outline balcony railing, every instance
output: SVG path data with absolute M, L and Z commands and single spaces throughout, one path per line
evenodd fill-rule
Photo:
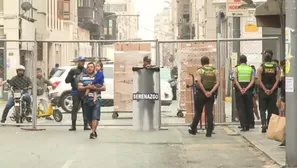
M 101 23 L 102 19 L 103 16 L 100 17 L 100 14 L 94 9 L 96 8 L 88 7 L 78 7 L 78 14 L 79 22 L 91 22 L 91 23 L 99 25 Z

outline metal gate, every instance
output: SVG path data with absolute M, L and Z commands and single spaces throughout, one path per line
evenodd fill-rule
M 147 40 L 121 41 L 113 40 L 101 41 L 97 40 L 83 41 L 48 41 L 22 40 L 22 45 L 27 46 L 27 49 L 33 55 L 27 58 L 26 69 L 31 72 L 30 77 L 34 79 L 36 68 L 41 68 L 46 75 L 54 66 L 58 62 L 60 66 L 51 80 L 56 87 L 55 91 L 58 92 L 60 109 L 63 113 L 63 120 L 60 122 L 51 121 L 41 117 L 36 120 L 37 122 L 29 123 L 25 122 L 21 125 L 34 126 L 71 126 L 71 120 L 70 114 L 72 107 L 72 102 L 70 89 L 70 85 L 65 83 L 65 79 L 70 69 L 76 66 L 76 58 L 79 56 L 85 56 L 88 62 L 95 62 L 100 61 L 104 64 L 103 69 L 107 91 L 102 94 L 102 114 L 100 124 L 102 126 L 132 126 L 132 88 L 133 77 L 132 66 L 136 64 L 142 64 L 142 58 L 147 55 L 152 56 L 152 63 L 161 67 L 160 72 L 161 108 L 161 122 L 163 126 L 167 126 L 188 125 L 192 120 L 194 113 L 193 93 L 190 86 L 193 82 L 192 78 L 200 65 L 200 60 L 201 56 L 208 56 L 215 67 L 219 70 L 221 82 L 218 97 L 215 104 L 214 114 L 216 123 L 224 123 L 228 124 L 235 120 L 235 109 L 232 110 L 232 83 L 227 79 L 230 73 L 237 60 L 236 59 L 238 55 L 243 54 L 247 55 L 248 60 L 260 60 L 262 50 L 269 48 L 262 48 L 262 42 L 267 40 L 276 42 L 274 48 L 278 48 L 279 44 L 278 38 L 260 38 L 258 39 L 224 39 L 202 40 L 185 40 L 169 41 Z M 19 50 L 18 46 L 20 41 L 2 40 L 5 43 L 6 49 L 4 58 L 7 60 L 6 73 L 8 79 L 15 75 L 15 67 L 22 61 L 17 58 Z M 240 42 L 241 53 L 236 53 L 232 47 L 234 42 Z M 40 98 L 33 96 L 33 111 L 38 111 L 39 107 L 35 101 Z M 80 111 L 78 121 L 78 125 L 82 125 L 83 121 L 81 110 Z M 8 119 L 7 125 L 15 125 L 15 122 Z M 91 46 L 101 46 L 96 48 L 97 50 L 101 49 L 104 51 L 95 51 Z M 176 87 L 174 87 L 174 83 L 175 75 L 177 78 Z M 40 55 L 42 52 L 42 60 Z

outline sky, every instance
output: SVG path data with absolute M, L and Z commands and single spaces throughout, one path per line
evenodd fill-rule
M 169 5 L 165 3 L 164 0 L 134 0 L 135 4 L 136 11 L 139 12 L 140 12 L 139 24 L 139 28 L 138 37 L 143 39 L 146 40 L 150 40 L 154 39 L 154 16 L 159 13 L 161 12 L 164 7 L 165 7 Z

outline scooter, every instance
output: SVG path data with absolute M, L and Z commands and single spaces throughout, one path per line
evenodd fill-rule
M 57 96 L 57 92 L 53 92 L 53 93 L 48 94 L 48 99 L 50 103 L 49 104 L 47 108 L 47 101 L 43 98 L 41 97 L 39 100 L 37 112 L 37 117 L 40 118 L 44 118 L 48 117 L 53 116 L 54 120 L 57 122 L 61 122 L 63 120 L 63 116 L 62 112 L 58 109 L 59 97 Z

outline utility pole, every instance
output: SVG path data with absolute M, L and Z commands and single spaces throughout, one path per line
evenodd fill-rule
M 296 123 L 297 115 L 296 110 L 297 106 L 296 104 L 297 96 L 295 92 L 297 89 L 297 83 L 293 80 L 297 79 L 297 74 L 296 70 L 297 66 L 297 60 L 296 58 L 297 54 L 297 50 L 295 46 L 297 45 L 297 19 L 296 21 L 297 13 L 297 0 L 286 0 L 286 24 L 290 31 L 290 35 L 291 42 L 290 47 L 292 54 L 293 58 L 286 58 L 290 62 L 290 69 L 286 77 L 286 102 L 287 106 L 286 111 L 286 167 L 297 167 L 297 130 L 297 121 Z
M 240 38 L 241 31 L 240 26 L 240 17 L 233 17 L 233 38 Z M 233 81 L 232 83 L 232 87 L 231 85 L 232 89 L 232 121 L 235 121 L 236 111 L 237 110 L 236 105 L 236 100 L 235 91 L 233 87 Z M 236 53 L 237 55 L 237 60 L 236 58 L 237 62 L 239 60 L 240 52 L 240 41 L 234 41 L 232 42 L 233 44 L 233 53 Z

